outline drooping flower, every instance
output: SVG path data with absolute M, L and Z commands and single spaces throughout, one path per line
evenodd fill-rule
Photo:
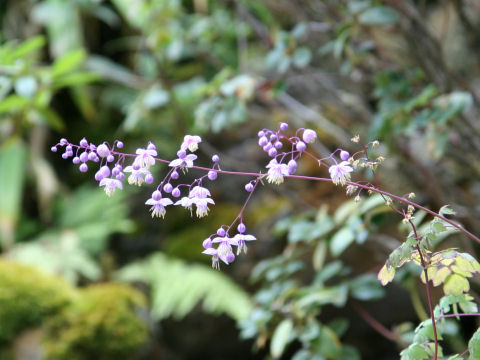
M 227 236 L 223 236 L 225 237 L 215 237 L 212 241 L 212 243 L 219 243 L 217 250 L 217 254 L 218 258 L 228 265 L 230 263 L 234 261 L 235 257 L 234 253 L 233 252 L 232 245 L 237 246 L 237 242 L 234 238 L 230 238 Z
M 169 205 L 173 204 L 172 200 L 168 198 L 162 198 L 161 192 L 157 190 L 155 190 L 152 195 L 152 197 L 145 202 L 146 205 L 150 205 L 152 206 L 150 210 L 152 213 L 152 217 L 156 217 L 155 216 L 163 218 L 166 212 L 165 207 Z
M 183 207 L 192 211 L 192 207 L 193 203 L 191 199 L 188 197 L 182 197 L 181 199 L 174 203 L 176 204 L 173 205 L 179 205 Z
M 182 150 L 177 153 L 178 158 L 170 162 L 169 166 L 172 167 L 179 167 L 183 169 L 193 167 L 193 161 L 197 159 L 197 156 L 193 154 L 189 154 L 187 155 L 186 156 L 185 151 Z
M 249 235 L 238 233 L 240 234 L 236 234 L 233 239 L 234 239 L 237 245 L 237 254 L 238 256 L 241 252 L 243 250 L 245 254 L 247 253 L 247 249 L 246 242 L 249 241 L 253 241 L 258 240 L 253 235 Z
M 139 147 L 136 151 L 137 156 L 135 157 L 134 164 L 138 164 L 141 168 L 147 168 L 147 169 L 151 166 L 155 164 L 155 158 L 153 157 L 157 156 L 157 152 L 154 148 L 150 148 L 144 149 Z
M 353 170 L 353 169 L 348 161 L 344 161 L 340 163 L 335 165 L 330 166 L 329 171 L 329 172 L 334 184 L 336 185 L 340 184 L 343 185 L 347 184 L 345 183 L 350 180 L 350 174 Z
M 201 137 L 196 135 L 186 135 L 181 145 L 181 149 L 185 151 L 187 149 L 191 151 L 191 152 L 195 152 L 198 148 L 198 144 L 202 141 Z
M 276 159 L 272 159 L 266 167 L 266 168 L 270 169 L 268 170 L 267 181 L 270 183 L 280 184 L 283 183 L 285 175 L 289 175 L 289 172 L 287 164 L 278 163 Z
M 220 268 L 218 253 L 217 249 L 215 249 L 212 247 L 206 249 L 201 253 L 212 256 L 212 268 L 219 270 Z
M 207 215 L 209 211 L 208 204 L 215 204 L 214 200 L 210 198 L 211 195 L 208 189 L 204 188 L 200 186 L 196 186 L 190 191 L 189 196 L 191 203 L 196 205 L 196 214 L 199 218 L 203 217 Z
M 144 181 L 143 175 L 146 175 L 150 173 L 146 168 L 142 168 L 139 164 L 134 163 L 134 165 L 132 166 L 127 166 L 124 170 L 124 172 L 130 173 L 132 174 L 128 177 L 128 181 L 130 185 L 134 184 L 140 186 L 141 186 Z
M 123 189 L 123 186 L 121 181 L 116 179 L 110 178 L 104 178 L 100 180 L 99 186 L 104 186 L 106 187 L 104 189 L 106 193 L 108 197 L 109 196 L 113 195 L 117 187 L 121 190 Z

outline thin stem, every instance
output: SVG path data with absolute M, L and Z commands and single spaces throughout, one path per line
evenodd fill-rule
M 364 309 L 357 303 L 353 301 L 352 305 L 355 310 L 364 320 L 367 324 L 368 324 L 375 330 L 384 337 L 392 341 L 397 342 L 397 339 L 394 333 L 388 329 L 382 324 L 379 322 Z

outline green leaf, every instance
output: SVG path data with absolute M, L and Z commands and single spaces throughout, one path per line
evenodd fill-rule
M 381 287 L 375 275 L 371 274 L 365 274 L 356 278 L 350 282 L 350 287 L 352 296 L 357 299 L 362 301 L 375 300 L 382 298 L 385 294 L 385 290 Z
M 80 49 L 73 50 L 62 56 L 55 61 L 52 66 L 52 76 L 57 77 L 68 73 L 78 68 L 80 64 L 84 61 L 86 57 L 86 53 L 84 49 L 80 48 Z
M 294 325 L 292 319 L 284 319 L 276 328 L 272 336 L 270 347 L 270 353 L 273 358 L 279 358 L 283 353 L 287 345 L 293 340 L 294 336 L 293 337 Z
M 468 359 L 471 360 L 480 360 L 480 328 L 475 331 L 468 343 L 468 347 L 470 355 Z
M 355 233 L 349 228 L 341 228 L 332 238 L 330 244 L 330 250 L 333 256 L 338 257 L 355 239 Z
M 468 292 L 470 288 L 470 286 L 468 280 L 462 276 L 457 274 L 452 274 L 445 281 L 443 289 L 445 294 L 448 295 L 450 294 L 458 296 L 462 294 L 464 292 Z
M 32 52 L 44 46 L 46 42 L 46 40 L 44 36 L 38 35 L 24 42 L 13 50 L 11 54 L 10 55 L 11 60 L 15 60 L 19 58 L 23 57 Z
M 328 358 L 336 359 L 340 356 L 341 352 L 341 343 L 337 335 L 331 329 L 326 326 L 322 326 L 321 329 L 320 334 L 317 340 L 311 345 L 315 352 Z
M 337 286 L 331 287 L 326 287 L 319 289 L 314 288 L 305 295 L 298 300 L 297 305 L 300 307 L 308 307 L 312 305 L 318 306 L 319 305 L 332 304 L 338 307 L 344 306 L 347 300 L 348 291 L 348 287 L 345 285 L 341 285 Z
M 384 286 L 393 280 L 395 273 L 395 268 L 393 267 L 389 267 L 386 265 L 384 265 L 378 274 L 377 278 L 381 283 Z
M 327 242 L 325 241 L 320 241 L 315 248 L 313 255 L 313 259 L 312 260 L 314 269 L 317 271 L 321 269 L 322 268 L 326 258 L 327 252 Z
M 395 10 L 389 7 L 383 6 L 376 6 L 367 10 L 360 14 L 359 19 L 360 23 L 364 25 L 390 25 L 396 23 L 399 19 L 398 15 Z
M 448 206 L 450 205 L 444 205 L 446 206 L 442 206 L 439 211 L 439 214 L 443 216 L 448 215 L 456 215 L 456 212 L 452 209 Z
M 68 87 L 72 86 L 83 85 L 97 81 L 101 79 L 100 75 L 90 72 L 83 71 L 81 72 L 77 72 L 64 75 L 58 77 L 53 81 L 53 85 L 57 88 Z
M 306 47 L 301 47 L 294 51 L 292 60 L 294 65 L 299 68 L 302 68 L 306 66 L 310 63 L 312 56 L 310 49 Z
M 3 101 L 0 102 L 0 114 L 6 113 L 9 112 L 23 110 L 28 106 L 30 102 L 27 98 L 14 94 L 7 96 Z

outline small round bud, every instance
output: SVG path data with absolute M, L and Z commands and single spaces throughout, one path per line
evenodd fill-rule
M 81 147 L 88 147 L 88 142 L 85 137 L 79 142 L 81 143 L 79 143 Z
M 147 150 L 156 150 L 156 146 L 151 142 L 149 142 L 147 148 Z
M 115 158 L 114 156 L 110 154 L 110 155 L 107 156 L 107 162 L 112 162 L 116 159 Z
M 94 152 L 90 152 L 89 154 L 88 152 L 88 160 L 92 161 L 96 160 L 94 159 L 97 158 L 96 154 Z
M 64 145 L 68 144 L 68 143 L 67 139 L 63 138 L 61 139 L 60 140 L 60 145 Z
M 271 140 L 269 141 L 276 141 L 277 140 L 277 136 L 275 134 L 271 134 L 273 135 L 270 135 L 269 139 Z
M 171 193 L 173 189 L 173 186 L 169 183 L 168 183 L 164 185 L 163 189 L 165 192 L 166 193 Z
M 257 135 L 259 136 L 257 137 L 262 137 L 266 134 L 265 133 L 264 131 L 259 131 Z
M 251 184 L 250 182 L 245 185 L 245 190 L 248 192 L 252 192 L 254 188 L 253 184 Z
M 178 158 L 182 159 L 185 158 L 186 154 L 186 151 L 182 150 L 179 150 L 177 153 Z
M 110 155 L 110 151 L 107 145 L 105 144 L 101 144 L 97 147 L 96 151 L 99 157 L 104 158 Z
M 208 249 L 212 247 L 212 242 L 210 238 L 208 238 L 203 241 L 202 245 L 204 249 Z
M 152 174 L 147 174 L 145 177 L 145 183 L 148 184 L 152 184 L 154 182 L 154 178 Z
M 80 162 L 80 158 L 77 156 L 75 156 L 72 160 L 73 164 L 79 164 Z
M 216 233 L 219 237 L 224 237 L 226 234 L 225 230 L 223 228 L 219 228 Z
M 296 149 L 297 151 L 302 152 L 306 150 L 306 144 L 304 142 L 300 141 L 299 140 L 296 144 Z
M 295 160 L 291 159 L 288 163 L 287 165 L 289 174 L 294 174 L 296 172 L 297 168 L 297 162 Z
M 133 169 L 137 171 L 140 169 L 140 165 L 136 163 L 135 162 L 132 166 Z
M 225 260 L 228 262 L 226 263 L 230 263 L 234 261 L 235 257 L 236 256 L 232 253 L 234 252 L 231 252 L 227 254 Z
M 214 163 L 218 163 L 219 161 L 219 156 L 215 154 L 215 155 L 212 156 L 212 162 Z
M 215 171 L 209 171 L 207 177 L 208 175 L 208 179 L 212 181 L 216 180 L 218 175 L 217 176 L 217 172 Z
M 96 148 L 95 144 L 91 143 L 89 147 L 91 151 L 96 151 L 97 147 Z
M 246 226 L 242 223 L 240 223 L 237 228 L 237 231 L 240 233 L 244 233 L 246 230 Z
M 264 151 L 267 152 L 274 146 L 270 143 L 267 143 L 263 148 Z
M 177 187 L 173 189 L 172 192 L 172 196 L 175 197 L 179 197 L 181 194 L 181 192 L 179 188 Z
M 122 141 L 117 141 L 116 144 L 117 148 L 118 148 L 120 149 L 124 147 L 124 145 Z
M 103 177 L 108 177 L 110 174 L 110 168 L 107 166 L 102 166 L 99 171 L 103 174 Z
M 86 152 L 82 152 L 79 157 L 81 162 L 87 162 L 89 160 L 88 155 L 89 154 L 85 151 Z
M 270 150 L 269 148 L 268 155 L 271 157 L 273 157 L 277 155 L 277 151 L 273 146 Z
M 286 123 L 282 122 L 279 127 L 281 131 L 285 131 L 287 130 L 289 125 Z
M 342 161 L 346 161 L 350 156 L 349 152 L 344 150 L 343 149 L 340 153 L 340 157 Z
M 113 176 L 117 176 L 120 172 L 121 170 L 117 167 L 115 166 L 112 170 L 112 174 Z
M 259 139 L 258 143 L 260 147 L 261 146 L 263 147 L 269 143 L 269 140 L 264 136 L 263 136 Z
M 275 142 L 274 146 L 277 150 L 282 148 L 283 145 L 282 142 L 278 141 L 276 142 Z
M 302 137 L 304 142 L 307 143 L 313 143 L 317 137 L 317 135 L 315 131 L 311 129 L 305 129 Z
M 86 172 L 88 171 L 88 167 L 86 163 L 82 163 L 79 167 L 79 170 L 82 172 Z
M 156 201 L 159 201 L 162 197 L 162 195 L 160 191 L 159 190 L 155 190 L 152 194 L 152 199 Z
M 119 180 L 123 180 L 125 178 L 125 174 L 122 172 L 120 172 L 117 176 L 116 174 L 116 179 Z
M 69 153 L 68 152 L 64 152 L 62 155 L 63 160 L 64 159 L 67 159 L 69 157 Z
M 95 174 L 94 178 L 95 178 L 96 181 L 101 181 L 105 176 L 103 175 L 101 170 L 98 170 Z
M 173 171 L 171 174 L 171 178 L 174 179 L 178 179 L 179 177 L 179 173 L 177 171 Z
M 95 162 L 99 162 L 100 161 L 98 156 L 95 155 L 94 159 L 92 160 Z
M 57 152 L 57 150 L 58 150 L 56 146 L 52 146 L 51 149 L 52 152 Z
M 66 152 L 72 152 L 72 150 L 73 150 L 71 145 L 67 145 L 65 149 Z

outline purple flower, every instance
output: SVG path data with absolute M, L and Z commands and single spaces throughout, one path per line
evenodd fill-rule
M 233 252 L 232 245 L 237 246 L 237 242 L 234 238 L 230 238 L 226 236 L 222 237 L 217 237 L 212 240 L 212 243 L 219 243 L 219 245 L 217 249 L 217 254 L 218 258 L 228 265 L 230 263 L 234 261 L 235 257 L 234 253 Z
M 130 185 L 134 184 L 140 186 L 141 186 L 144 181 L 143 175 L 149 174 L 150 173 L 147 169 L 140 167 L 139 166 L 139 165 L 134 163 L 134 165 L 132 166 L 127 166 L 124 170 L 124 172 L 130 173 L 132 174 L 128 177 L 128 181 Z
M 267 180 L 270 183 L 279 184 L 283 183 L 285 175 L 289 175 L 288 167 L 286 164 L 278 163 L 276 159 L 272 159 L 268 165 L 265 167 L 269 169 L 268 171 Z
M 196 186 L 190 191 L 189 196 L 191 203 L 196 205 L 196 214 L 199 218 L 203 217 L 207 215 L 209 211 L 208 204 L 216 204 L 210 197 L 211 196 L 209 190 L 200 186 Z
M 249 241 L 253 241 L 258 240 L 252 235 L 240 234 L 236 234 L 233 239 L 236 244 L 237 248 L 237 255 L 241 254 L 242 249 L 246 255 L 247 252 L 247 247 L 245 242 Z
M 184 150 L 188 149 L 192 152 L 195 152 L 198 148 L 198 144 L 202 141 L 200 136 L 194 135 L 186 135 L 184 138 L 183 142 L 181 145 L 181 149 Z
M 350 174 L 353 170 L 353 169 L 348 161 L 344 161 L 339 164 L 334 165 L 330 166 L 329 171 L 329 172 L 334 184 L 336 185 L 340 184 L 343 185 L 347 184 L 345 183 L 350 180 Z
M 157 156 L 157 151 L 154 149 L 147 149 L 139 148 L 135 151 L 137 155 L 134 161 L 134 164 L 138 164 L 141 168 L 147 168 L 147 169 L 151 166 L 155 164 L 155 160 L 154 156 Z
M 193 154 L 186 155 L 183 151 L 183 153 L 180 152 L 176 154 L 180 157 L 170 162 L 169 166 L 172 167 L 179 167 L 183 169 L 193 167 L 193 161 L 197 159 L 197 156 Z
M 188 197 L 182 197 L 181 199 L 174 203 L 176 204 L 173 205 L 179 205 L 185 208 L 190 210 L 191 212 L 193 203 L 192 200 Z
M 111 178 L 104 178 L 100 181 L 99 186 L 105 186 L 104 190 L 105 190 L 106 193 L 108 197 L 109 196 L 113 195 L 117 187 L 121 190 L 123 189 L 123 186 L 120 180 L 115 179 Z
M 206 249 L 201 253 L 208 255 L 211 255 L 212 257 L 212 268 L 219 270 L 220 268 L 218 253 L 217 249 L 211 247 Z
M 304 142 L 307 143 L 313 143 L 317 137 L 317 135 L 315 131 L 311 129 L 305 129 L 302 137 Z
M 152 206 L 150 210 L 152 212 L 151 216 L 154 217 L 161 217 L 163 218 L 166 212 L 165 207 L 169 205 L 173 204 L 172 200 L 168 198 L 162 198 L 161 195 L 160 191 L 156 190 L 152 195 L 152 197 L 145 202 L 146 205 L 150 205 Z
M 340 155 L 341 160 L 344 161 L 348 160 L 348 159 L 350 156 L 349 152 L 344 150 L 341 150 Z

